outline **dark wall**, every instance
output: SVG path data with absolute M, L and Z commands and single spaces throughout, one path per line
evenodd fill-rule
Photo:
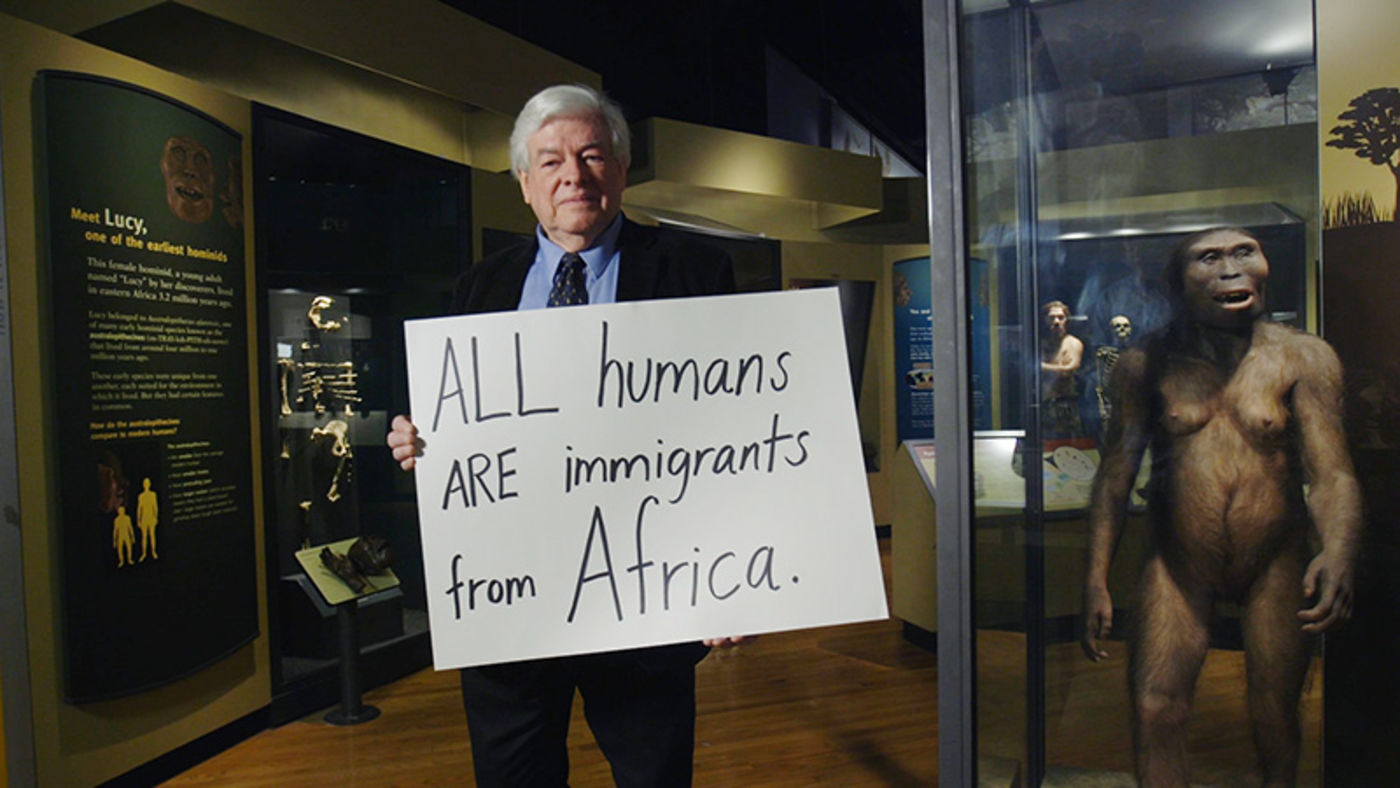
M 769 134 L 765 47 L 771 46 L 829 92 L 843 108 L 886 141 L 909 162 L 924 162 L 921 0 L 759 0 L 630 3 L 607 0 L 580 5 L 549 0 L 443 0 L 467 14 L 601 74 L 605 91 L 622 104 L 630 119 L 661 117 L 750 133 Z
M 1327 786 L 1400 785 L 1400 674 L 1395 669 L 1396 654 L 1400 652 L 1400 627 L 1396 627 L 1396 604 L 1400 599 L 1400 531 L 1395 527 L 1400 510 L 1400 390 L 1400 366 L 1392 347 L 1400 325 L 1395 305 L 1400 292 L 1393 274 L 1400 242 L 1400 224 L 1383 222 L 1324 230 L 1324 248 L 1322 332 L 1341 357 L 1346 377 L 1346 425 L 1367 512 L 1358 566 L 1354 620 L 1325 638 L 1325 715 L 1324 770 Z

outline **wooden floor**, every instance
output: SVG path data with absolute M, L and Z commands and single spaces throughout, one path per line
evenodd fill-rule
M 1049 772 L 1080 775 L 1074 780 L 1055 780 L 1056 785 L 1093 786 L 1132 786 L 1132 751 L 1125 650 L 1122 642 L 1108 643 L 1111 659 L 1096 664 L 1085 659 L 1077 642 L 1052 645 L 1046 651 L 1046 757 Z M 1188 757 L 1193 784 L 1225 788 L 1259 785 L 1246 700 L 1244 657 L 1241 651 L 1213 649 L 1208 654 L 1197 683 L 1188 730 Z M 1006 632 L 980 631 L 977 636 L 979 755 L 1016 761 L 1024 759 L 1024 674 L 1018 667 L 1024 663 L 1025 636 Z M 1314 662 L 1299 706 L 1303 727 L 1298 786 L 1320 786 L 1322 693 L 1320 662 Z M 1120 780 L 1095 779 L 1087 775 L 1118 775 Z
M 903 640 L 900 623 L 889 621 L 769 635 L 734 649 L 714 652 L 697 668 L 696 786 L 933 786 L 938 780 L 935 656 Z M 261 733 L 168 782 L 173 786 L 418 786 L 471 785 L 471 757 L 455 672 L 424 671 L 365 695 L 383 714 L 370 723 L 344 728 L 323 723 L 320 713 Z M 1062 774 L 1084 769 L 1125 773 L 1131 770 L 1122 644 L 1108 663 L 1090 664 L 1071 643 L 1047 650 L 1048 761 Z M 1243 667 L 1238 652 L 1212 652 L 1200 682 L 1191 731 L 1192 774 L 1202 783 L 1225 786 L 1250 784 L 1253 755 L 1243 696 Z M 982 631 L 978 640 L 980 750 L 1014 773 L 1023 737 L 1025 639 L 1018 633 Z M 570 738 L 571 784 L 584 788 L 613 784 L 576 704 Z M 1314 678 L 1304 699 L 1305 749 L 1300 785 L 1315 785 L 1321 693 Z M 1065 784 L 1088 785 L 1089 778 L 1072 776 Z
M 700 786 L 746 786 L 810 784 L 924 786 L 937 783 L 934 656 L 904 642 L 895 624 L 883 622 L 835 629 L 773 635 L 709 656 L 697 670 L 696 784 Z M 379 719 L 343 729 L 323 722 L 320 713 L 257 735 L 170 781 L 167 785 L 268 786 L 418 786 L 471 785 L 471 757 L 455 672 L 424 671 L 366 694 L 365 701 L 382 710 Z M 611 786 L 606 764 L 593 741 L 576 703 L 570 740 L 572 786 Z

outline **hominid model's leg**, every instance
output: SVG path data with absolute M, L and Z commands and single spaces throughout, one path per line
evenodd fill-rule
M 1309 661 L 1309 638 L 1302 630 L 1295 613 L 1303 607 L 1301 584 L 1304 568 L 1304 561 L 1300 547 L 1283 552 L 1257 579 L 1246 602 L 1244 628 L 1249 707 L 1257 756 L 1264 786 L 1290 786 L 1294 784 L 1299 757 L 1300 729 L 1298 703 Z
M 1131 638 L 1130 680 L 1133 701 L 1137 778 L 1142 785 L 1152 788 L 1189 785 L 1186 755 L 1186 728 L 1195 684 L 1208 647 L 1209 596 L 1203 590 L 1204 583 L 1179 583 L 1159 554 L 1151 557 L 1143 571 L 1136 619 Z

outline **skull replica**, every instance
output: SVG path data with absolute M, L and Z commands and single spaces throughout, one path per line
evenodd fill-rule
M 1120 314 L 1112 317 L 1110 321 L 1110 328 L 1120 343 L 1126 343 L 1132 333 L 1132 323 L 1128 317 Z

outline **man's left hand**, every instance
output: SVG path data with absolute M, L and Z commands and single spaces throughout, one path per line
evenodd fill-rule
M 727 648 L 739 645 L 739 644 L 755 640 L 758 636 L 731 636 L 727 637 L 703 639 L 703 644 L 709 647 Z

